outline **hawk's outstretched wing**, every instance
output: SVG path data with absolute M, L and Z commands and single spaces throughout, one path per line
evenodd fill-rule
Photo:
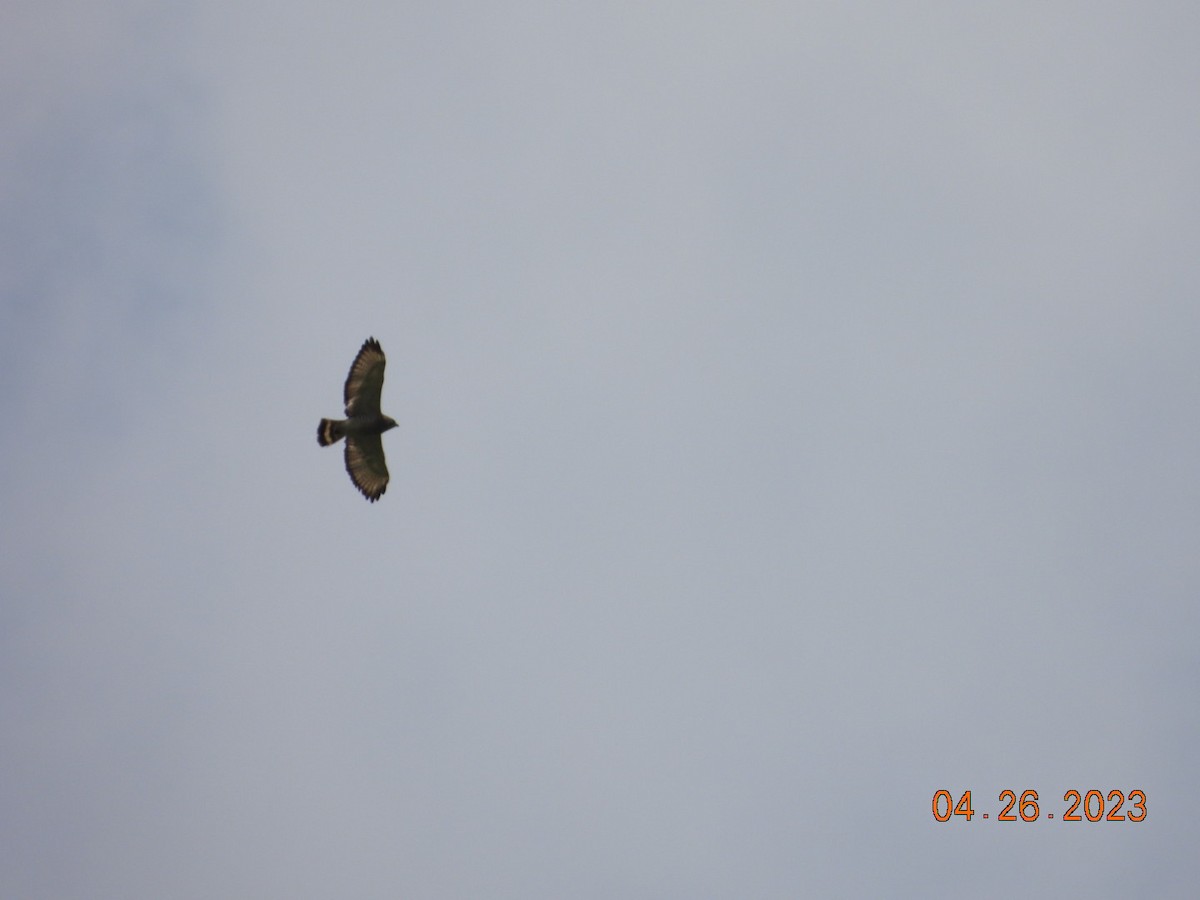
M 385 492 L 389 478 L 380 434 L 347 435 L 345 447 L 345 463 L 347 471 L 355 485 L 368 500 L 374 502 Z M 377 404 L 379 391 L 377 387 L 375 394 Z M 378 367 L 381 373 L 383 366 L 382 360 Z
M 362 346 L 351 368 L 345 384 L 344 393 L 346 415 L 350 417 L 357 416 L 380 416 L 380 400 L 386 362 L 385 356 L 379 343 L 373 338 L 369 338 Z M 384 482 L 386 483 L 386 468 L 383 468 Z M 382 468 L 382 449 L 379 453 Z

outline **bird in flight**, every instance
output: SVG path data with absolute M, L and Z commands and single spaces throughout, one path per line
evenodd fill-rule
M 397 422 L 381 413 L 380 402 L 386 359 L 379 343 L 372 337 L 364 342 L 351 367 L 344 386 L 345 420 L 321 419 L 317 432 L 318 444 L 326 447 L 345 437 L 345 466 L 355 486 L 372 503 L 379 499 L 386 490 L 389 478 L 381 437 L 382 433 L 397 426 Z

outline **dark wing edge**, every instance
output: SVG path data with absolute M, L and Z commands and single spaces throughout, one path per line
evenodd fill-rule
M 355 435 L 346 439 L 345 450 L 345 461 L 346 469 L 352 481 L 362 494 L 372 503 L 379 499 L 385 492 L 389 481 L 389 476 L 380 435 Z
M 344 386 L 344 401 L 347 415 L 380 415 L 380 403 L 386 362 L 386 358 L 378 341 L 372 337 L 364 342 L 351 367 Z

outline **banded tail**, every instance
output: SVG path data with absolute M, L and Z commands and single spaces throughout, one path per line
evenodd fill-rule
M 318 443 L 322 446 L 327 446 L 335 443 L 344 437 L 345 433 L 345 420 L 334 420 L 322 418 L 318 426 L 317 433 Z

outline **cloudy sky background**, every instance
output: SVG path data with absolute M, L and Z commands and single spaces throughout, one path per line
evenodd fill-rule
M 1194 3 L 855 3 L 177 4 L 51 0 L 0 11 L 0 896 L 11 897 L 758 897 L 1044 893 L 1189 897 L 1198 881 L 1200 374 L 1199 13 Z M 337 413 L 348 363 L 369 334 L 387 350 L 390 490 L 372 507 L 351 487 L 338 452 L 316 447 L 316 419 Z M 1066 790 L 1145 790 L 1146 822 L 1061 823 Z M 969 789 L 989 821 L 935 823 L 932 794 Z M 1042 821 L 997 824 L 999 791 L 1039 790 Z

